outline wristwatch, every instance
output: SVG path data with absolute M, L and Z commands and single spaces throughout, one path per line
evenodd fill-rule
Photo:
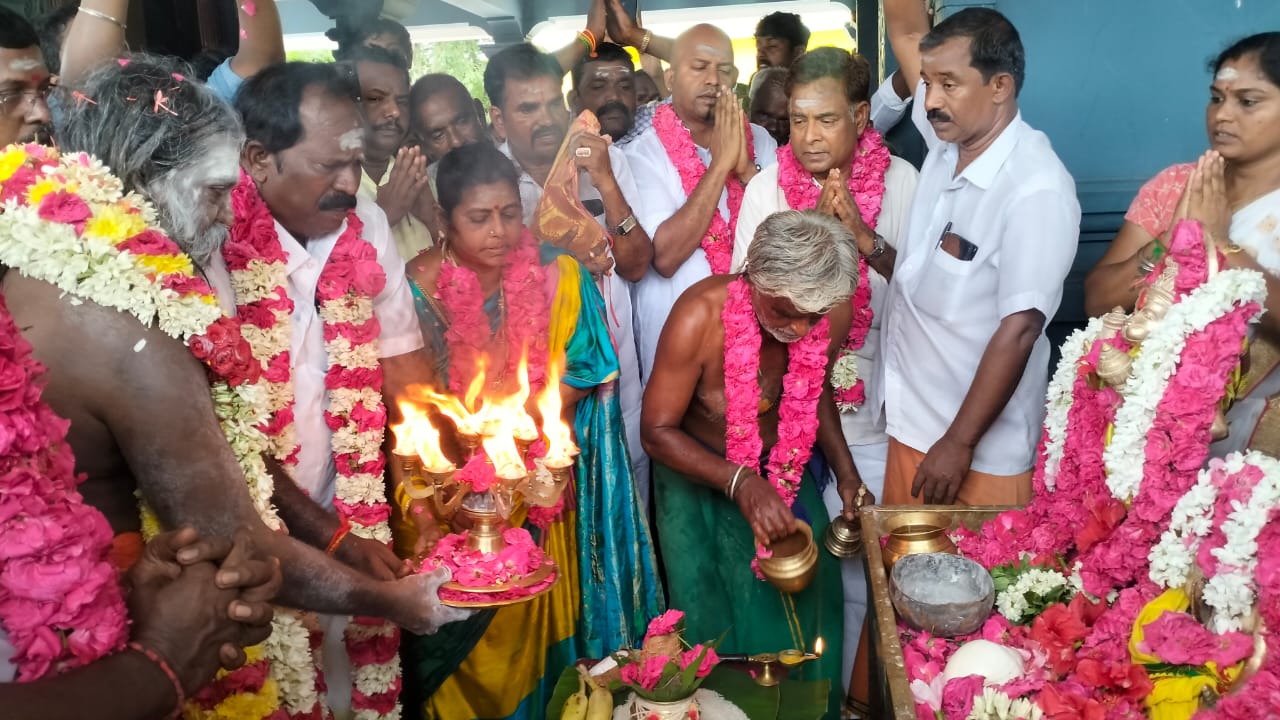
M 627 235 L 637 226 L 638 222 L 633 213 L 624 219 L 614 230 L 614 236 L 623 236 Z
M 875 259 L 881 256 L 885 251 L 887 243 L 884 237 L 880 233 L 876 232 L 874 234 L 874 247 L 873 251 L 865 256 L 869 260 Z

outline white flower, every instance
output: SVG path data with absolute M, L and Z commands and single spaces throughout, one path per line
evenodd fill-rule
M 838 389 L 852 388 L 857 382 L 860 377 L 856 353 L 847 349 L 842 349 L 841 353 L 833 365 L 832 370 L 832 386 Z
M 1163 532 L 1160 541 L 1153 546 L 1149 556 L 1149 578 L 1160 587 L 1173 588 L 1182 587 L 1191 568 L 1201 539 L 1208 534 L 1211 525 L 1213 508 L 1216 501 L 1217 491 L 1214 481 L 1214 463 L 1208 468 L 1202 469 L 1194 486 L 1176 503 L 1171 515 L 1169 527 Z
M 1012 699 L 994 687 L 985 687 L 981 696 L 975 697 L 973 705 L 967 720 L 1041 720 L 1043 713 L 1032 701 L 1024 698 Z
M 996 602 L 997 610 L 1011 622 L 1019 623 L 1031 607 L 1026 595 L 1033 593 L 1043 598 L 1069 585 L 1068 580 L 1062 573 L 1050 569 L 1032 568 L 1020 574 L 1015 582 L 997 595 Z

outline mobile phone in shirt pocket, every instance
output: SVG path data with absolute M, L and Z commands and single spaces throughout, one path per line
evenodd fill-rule
M 971 260 L 960 260 L 940 246 L 934 248 L 925 262 L 915 290 L 912 294 L 913 302 L 922 312 L 941 320 L 968 320 L 972 302 L 979 285 L 984 284 L 982 265 Z
M 971 262 L 976 256 L 978 252 L 978 246 L 956 233 L 946 230 L 942 235 L 939 242 L 939 247 L 946 253 L 952 257 L 963 262 Z

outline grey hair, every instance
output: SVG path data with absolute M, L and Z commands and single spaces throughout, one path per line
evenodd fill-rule
M 766 295 L 788 299 L 802 313 L 822 314 L 851 297 L 857 288 L 858 266 L 856 243 L 852 233 L 836 219 L 820 212 L 787 210 L 769 215 L 758 227 L 747 253 L 745 272 L 751 285 Z
M 232 108 L 196 79 L 190 67 L 175 59 L 138 54 L 121 63 L 109 62 L 91 72 L 80 87 L 64 89 L 54 138 L 63 151 L 89 153 L 105 163 L 122 182 L 125 189 L 149 195 L 154 183 L 194 163 L 215 139 L 224 138 L 242 145 L 244 135 L 240 120 Z

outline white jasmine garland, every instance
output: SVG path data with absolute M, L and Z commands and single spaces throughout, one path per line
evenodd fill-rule
M 1257 537 L 1266 523 L 1270 511 L 1280 505 L 1280 462 L 1260 453 L 1251 451 L 1243 457 L 1244 464 L 1260 468 L 1262 475 L 1246 503 L 1233 502 L 1233 510 L 1221 525 L 1225 541 L 1224 547 L 1216 548 L 1211 552 L 1219 563 L 1216 574 L 1208 579 L 1203 592 L 1204 603 L 1214 608 L 1211 624 L 1213 630 L 1218 633 L 1243 630 L 1243 620 L 1252 612 L 1256 594 L 1254 575 L 1257 563 Z
M 1262 305 L 1266 296 L 1266 285 L 1262 274 L 1252 270 L 1228 269 L 1216 274 L 1172 306 L 1141 346 L 1133 362 L 1128 380 L 1120 391 L 1123 401 L 1116 413 L 1112 438 L 1103 455 L 1109 489 L 1116 499 L 1127 502 L 1137 495 L 1144 474 L 1147 434 L 1155 419 L 1156 411 L 1179 361 L 1187 338 L 1238 307 L 1251 303 Z
M 1068 416 L 1074 400 L 1073 390 L 1081 358 L 1088 352 L 1092 340 L 1099 332 L 1102 322 L 1100 318 L 1093 318 L 1085 328 L 1076 330 L 1063 344 L 1061 358 L 1048 386 L 1044 427 L 1047 438 L 1045 446 L 1045 458 L 1043 478 L 1046 489 L 1052 493 L 1056 487 L 1056 477 L 1062 460 L 1067 430 Z

